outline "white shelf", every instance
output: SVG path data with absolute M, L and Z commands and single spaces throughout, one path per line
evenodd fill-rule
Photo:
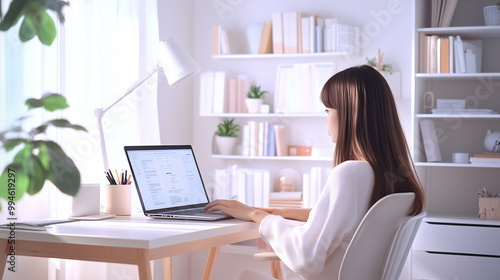
M 454 119 L 454 118 L 467 120 L 465 119 L 500 119 L 500 114 L 453 114 L 449 113 L 451 114 L 416 114 L 416 118 L 423 119 L 432 119 L 430 118 L 438 119 L 442 119 L 440 118 L 447 119 Z
M 451 27 L 429 28 L 418 28 L 417 31 L 425 34 L 432 35 L 451 35 L 455 36 L 458 35 L 467 39 L 499 38 L 500 36 L 500 26 L 467 26 L 463 27 Z
M 320 117 L 325 118 L 327 114 L 323 113 L 262 113 L 257 114 L 239 113 L 223 113 L 219 114 L 207 114 L 201 115 L 199 116 L 206 117 L 228 117 L 235 118 L 299 118 L 306 117 L 304 118 L 315 117 Z
M 231 155 L 223 155 L 213 154 L 212 157 L 216 159 L 222 159 L 245 160 L 258 160 L 281 161 L 331 161 L 334 159 L 331 157 L 326 157 L 328 156 L 322 157 L 300 156 L 253 156 Z
M 452 224 L 465 225 L 489 226 L 500 227 L 500 220 L 483 220 L 479 219 L 476 215 L 445 215 L 432 214 L 425 216 L 423 222 L 434 223 Z
M 475 79 L 480 78 L 489 77 L 493 78 L 500 77 L 500 73 L 496 72 L 491 72 L 493 73 L 418 73 L 416 74 L 416 78 L 421 79 Z
M 441 162 L 414 162 L 415 166 L 432 167 L 455 167 L 476 168 L 500 168 L 500 164 L 484 163 L 485 164 L 473 163 L 475 164 L 467 163 L 461 163 Z
M 320 58 L 343 57 L 347 57 L 355 54 L 351 54 L 343 52 L 324 52 L 322 53 L 307 53 L 285 54 L 239 54 L 217 55 L 211 56 L 215 59 L 279 59 L 308 58 Z

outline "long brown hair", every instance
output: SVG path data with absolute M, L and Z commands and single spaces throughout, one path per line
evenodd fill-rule
M 325 84 L 321 93 L 321 100 L 326 107 L 336 109 L 338 114 L 339 128 L 334 157 L 334 166 L 348 160 L 364 159 L 371 165 L 375 174 L 375 184 L 371 197 L 370 206 L 388 194 L 406 192 L 414 192 L 416 196 L 410 214 L 415 215 L 423 211 L 424 199 L 423 191 L 410 155 L 409 149 L 400 123 L 391 89 L 382 75 L 371 66 L 363 65 L 346 69 L 332 76 Z

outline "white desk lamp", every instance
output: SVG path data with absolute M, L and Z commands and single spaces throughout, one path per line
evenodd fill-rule
M 94 111 L 95 115 L 97 118 L 100 137 L 101 149 L 105 171 L 109 170 L 109 166 L 102 124 L 102 118 L 107 111 L 135 90 L 139 86 L 155 73 L 162 68 L 165 75 L 170 86 L 177 82 L 196 74 L 200 69 L 196 62 L 190 57 L 188 53 L 184 51 L 178 43 L 171 38 L 159 43 L 158 56 L 158 65 L 148 74 L 141 80 L 132 85 L 123 96 L 122 96 L 108 107 L 98 108 Z

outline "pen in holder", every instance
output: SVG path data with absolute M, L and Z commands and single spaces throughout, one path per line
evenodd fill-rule
M 106 204 L 105 205 L 105 214 L 113 214 L 119 216 L 127 216 L 131 215 L 131 185 L 130 184 L 126 185 L 105 185 Z

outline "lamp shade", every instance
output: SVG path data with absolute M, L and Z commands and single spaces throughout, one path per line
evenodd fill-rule
M 195 74 L 200 70 L 199 66 L 191 57 L 173 38 L 169 38 L 168 40 L 161 40 L 158 52 L 158 60 L 159 66 L 163 68 L 164 73 L 167 79 L 168 84 L 171 85 Z

